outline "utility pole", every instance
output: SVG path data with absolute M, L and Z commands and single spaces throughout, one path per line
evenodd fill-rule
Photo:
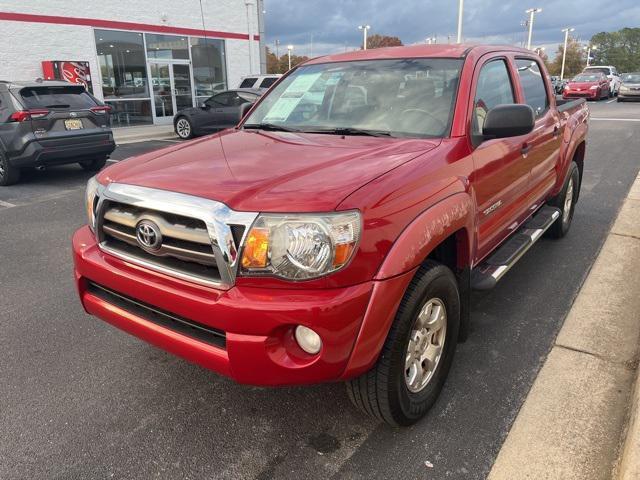
M 528 25 L 529 29 L 528 34 L 527 49 L 531 50 L 532 34 L 534 19 L 535 14 L 538 13 L 542 12 L 542 8 L 531 8 L 527 10 L 524 12 L 530 14 Z
M 294 47 L 292 46 L 294 45 L 289 45 L 287 46 L 288 54 L 288 68 L 290 71 L 292 67 L 291 62 L 291 53 Z

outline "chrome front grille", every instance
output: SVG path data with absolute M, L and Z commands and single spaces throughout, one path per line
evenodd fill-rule
M 189 281 L 218 288 L 230 288 L 235 282 L 239 260 L 238 252 L 246 233 L 256 217 L 257 213 L 235 212 L 222 203 L 188 195 L 143 187 L 114 183 L 99 188 L 96 221 L 95 227 L 100 247 L 103 251 L 135 264 Z M 141 222 L 152 225 L 159 240 L 152 248 L 141 241 L 138 228 Z

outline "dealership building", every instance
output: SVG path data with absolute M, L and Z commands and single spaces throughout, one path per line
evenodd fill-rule
M 238 86 L 242 77 L 264 71 L 265 63 L 263 44 L 263 0 L 112 0 L 105 2 L 82 0 L 6 0 L 0 3 L 0 80 L 58 79 L 76 83 L 84 83 L 94 95 L 112 107 L 112 125 L 116 127 L 171 123 L 175 111 L 196 105 L 217 92 Z

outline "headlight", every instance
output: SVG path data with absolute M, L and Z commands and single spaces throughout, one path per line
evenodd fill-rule
M 597 90 L 595 89 L 599 88 L 598 85 L 594 85 L 590 87 L 590 90 Z
M 100 185 L 94 175 L 87 183 L 85 197 L 85 202 L 86 210 L 87 214 L 88 224 L 92 231 L 94 231 L 95 225 L 95 213 L 94 209 L 98 192 L 98 189 Z
M 255 222 L 245 239 L 241 264 L 243 274 L 267 274 L 291 280 L 305 280 L 319 277 L 338 270 L 347 264 L 355 252 L 360 237 L 361 227 L 360 212 L 350 211 L 342 213 L 312 214 L 261 214 Z
M 630 89 L 627 86 L 623 85 L 622 85 L 619 87 L 619 91 L 626 91 Z

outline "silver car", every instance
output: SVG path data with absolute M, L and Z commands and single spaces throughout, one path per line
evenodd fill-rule
M 622 82 L 618 94 L 617 101 L 620 102 L 628 99 L 633 100 L 640 99 L 640 72 L 635 72 L 633 73 L 627 73 L 622 76 Z

